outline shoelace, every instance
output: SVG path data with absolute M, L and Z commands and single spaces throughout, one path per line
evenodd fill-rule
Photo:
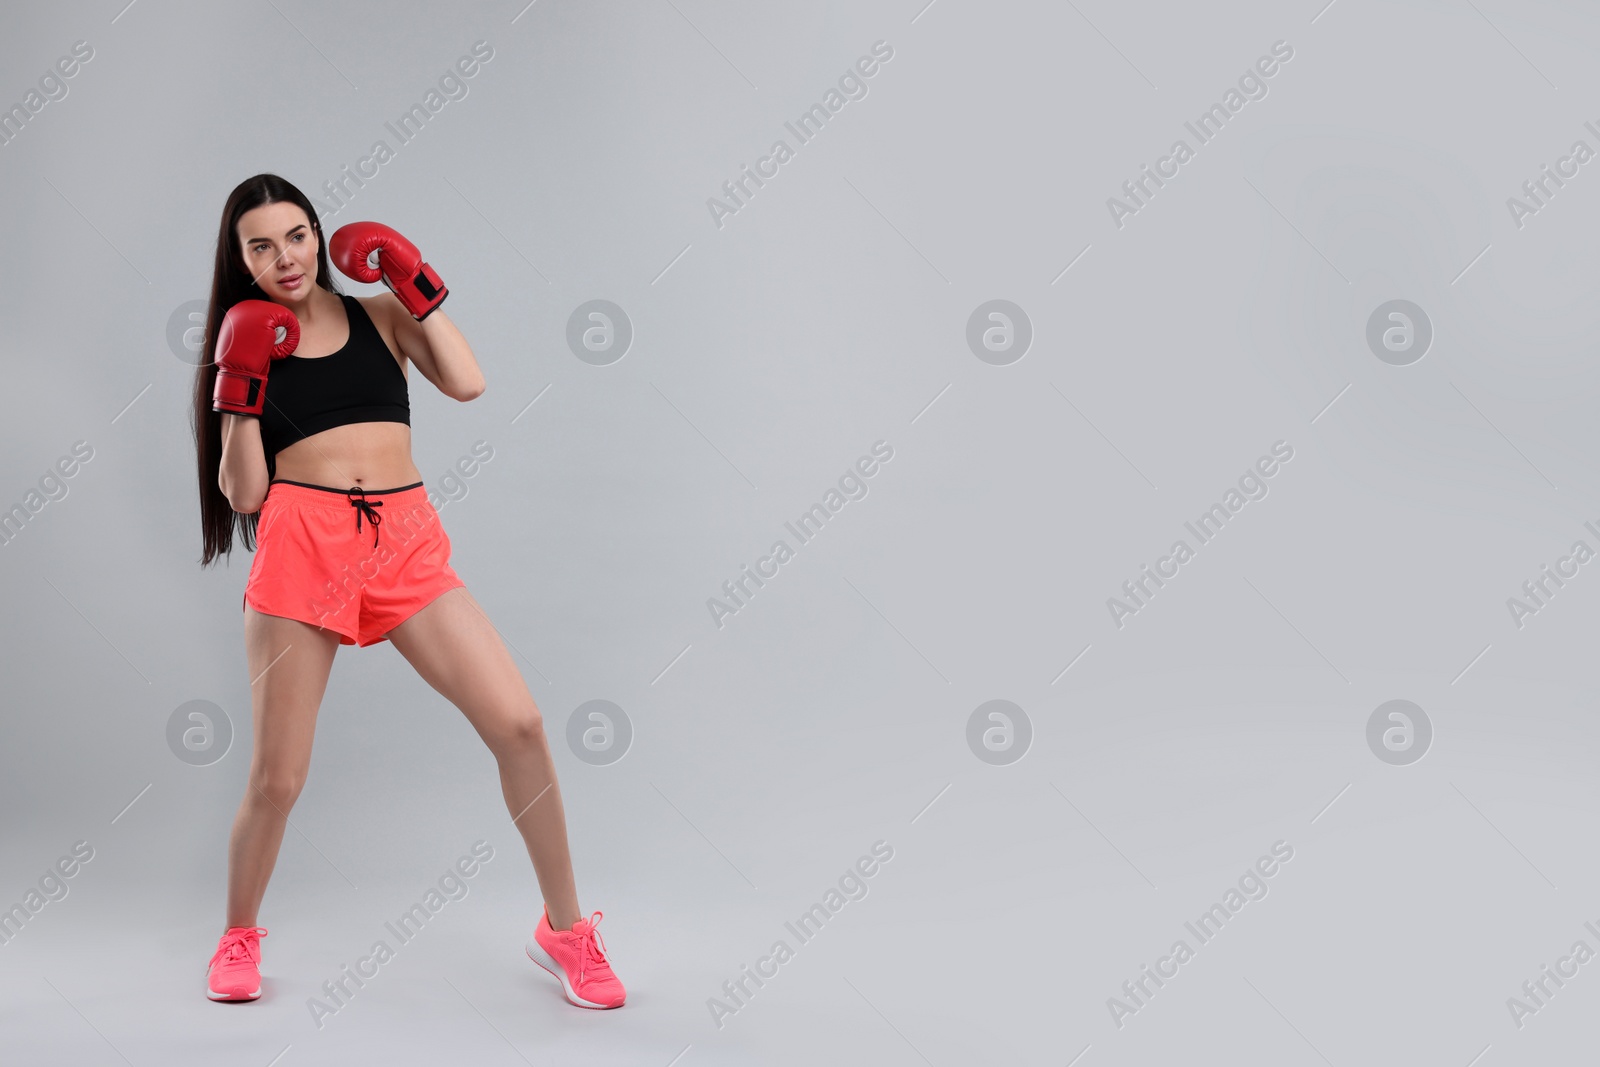
M 220 960 L 232 961 L 251 958 L 247 942 L 267 935 L 268 931 L 260 927 L 246 928 L 232 928 L 226 932 L 211 960 L 213 966 Z
M 586 923 L 586 930 L 581 933 L 574 929 L 573 934 L 580 939 L 579 972 L 579 983 L 583 981 L 588 964 L 593 961 L 597 972 L 603 970 L 609 973 L 609 967 L 605 954 L 603 941 L 595 928 L 604 914 L 597 910 Z
M 353 487 L 346 492 L 351 505 L 356 508 L 356 531 L 360 533 L 362 516 L 366 515 L 374 531 L 374 549 L 378 543 L 378 528 L 382 517 L 375 509 L 384 505 L 382 501 L 368 501 L 365 497 L 365 490 L 360 487 Z

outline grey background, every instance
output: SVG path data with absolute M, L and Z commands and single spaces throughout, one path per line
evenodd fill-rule
M 79 839 L 96 855 L 0 954 L 0 1030 L 8 1061 L 89 1063 L 1003 1063 L 1545 1064 L 1592 1055 L 1600 963 L 1591 962 L 1519 1029 L 1505 1002 L 1600 922 L 1592 563 L 1519 630 L 1505 603 L 1598 520 L 1595 325 L 1600 162 L 1592 162 L 1519 229 L 1505 203 L 1600 120 L 1599 20 L 1587 5 L 1489 0 L 1267 4 L 716 3 L 214 4 L 117 1 L 13 9 L 0 36 L 0 103 L 11 104 L 81 38 L 96 55 L 1 153 L 1 507 L 10 508 L 79 439 L 95 456 L 0 554 L 4 711 L 0 901 L 7 908 Z M 414 458 L 432 489 L 480 439 L 495 455 L 442 511 L 458 570 L 513 648 L 557 750 L 580 892 L 631 995 L 623 1011 L 582 1012 L 521 954 L 540 900 L 487 750 L 388 644 L 337 657 L 313 759 L 262 913 L 265 995 L 252 1006 L 210 1004 L 201 983 L 223 919 L 227 836 L 249 764 L 250 715 L 239 606 L 250 554 L 202 571 L 188 399 L 193 370 L 166 345 L 168 316 L 206 293 L 217 217 L 234 183 L 269 169 L 314 196 L 480 39 L 495 56 L 327 225 L 374 218 L 408 235 L 440 273 L 489 384 L 469 405 L 413 389 Z M 470 888 L 319 1031 L 307 1002 L 479 838 L 496 851 Z M 1105 604 L 1280 439 L 1295 457 L 1136 617 L 1117 629 Z M 704 604 L 881 439 L 895 457 L 739 614 L 714 627 Z M 1137 215 L 1114 227 L 1105 203 L 1281 39 L 1295 56 Z M 719 231 L 705 203 L 881 39 L 895 57 Z M 706 1005 L 879 839 L 895 857 L 720 1030 Z M 1112 1023 L 1112 998 L 1280 839 L 1295 856 L 1135 1017 Z M 624 307 L 636 332 L 625 359 L 592 367 L 565 347 L 567 316 L 594 298 Z M 189 766 L 166 747 L 168 716 L 190 700 L 211 700 L 232 719 L 234 747 L 211 766 Z M 1367 316 L 1393 298 L 1425 308 L 1435 339 L 1420 362 L 1392 367 L 1365 347 Z M 1425 759 L 1393 767 L 1366 747 L 1367 717 L 1391 698 L 1422 706 L 1435 732 Z M 597 767 L 565 746 L 568 715 L 599 698 L 623 707 L 635 732 L 626 758 Z M 1022 360 L 994 367 L 966 348 L 967 316 L 994 298 L 1025 309 L 1034 339 Z M 996 767 L 967 748 L 973 709 L 1001 698 L 1025 710 L 1034 734 L 1024 759 Z

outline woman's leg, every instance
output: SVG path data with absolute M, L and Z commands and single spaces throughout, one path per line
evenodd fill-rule
M 257 926 L 258 910 L 277 857 L 287 819 L 307 776 L 316 718 L 339 643 L 338 635 L 296 620 L 262 614 L 246 604 L 244 629 L 251 682 L 254 747 L 248 785 L 233 827 L 230 844 L 227 926 Z
M 532 861 L 552 927 L 568 931 L 581 916 L 574 883 L 563 807 L 541 714 L 508 650 L 483 611 L 463 586 L 445 592 L 386 635 L 429 685 L 460 709 L 498 760 L 503 795 Z

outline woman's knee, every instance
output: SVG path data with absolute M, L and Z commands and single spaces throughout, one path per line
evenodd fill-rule
M 545 745 L 546 738 L 542 716 L 537 709 L 530 709 L 506 717 L 498 726 L 490 743 L 496 753 L 521 751 L 535 745 Z
M 253 767 L 249 777 L 250 797 L 254 800 L 267 803 L 285 815 L 293 807 L 304 785 L 305 775 L 303 771 L 287 768 Z

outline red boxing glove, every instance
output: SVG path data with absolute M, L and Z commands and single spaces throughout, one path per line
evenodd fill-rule
M 358 281 L 369 283 L 381 279 L 417 321 L 421 321 L 444 301 L 449 292 L 431 266 L 423 262 L 417 248 L 392 228 L 373 222 L 355 222 L 343 226 L 332 235 L 329 244 L 329 252 L 336 266 L 346 275 Z M 378 253 L 376 270 L 369 264 L 369 255 Z
M 300 330 L 297 318 L 291 310 L 271 301 L 250 299 L 237 303 L 226 313 L 220 329 L 216 350 L 217 377 L 215 381 L 213 410 L 260 418 L 264 407 L 266 382 L 271 361 L 293 353 L 298 345 Z M 278 327 L 285 329 L 283 342 L 275 340 Z

